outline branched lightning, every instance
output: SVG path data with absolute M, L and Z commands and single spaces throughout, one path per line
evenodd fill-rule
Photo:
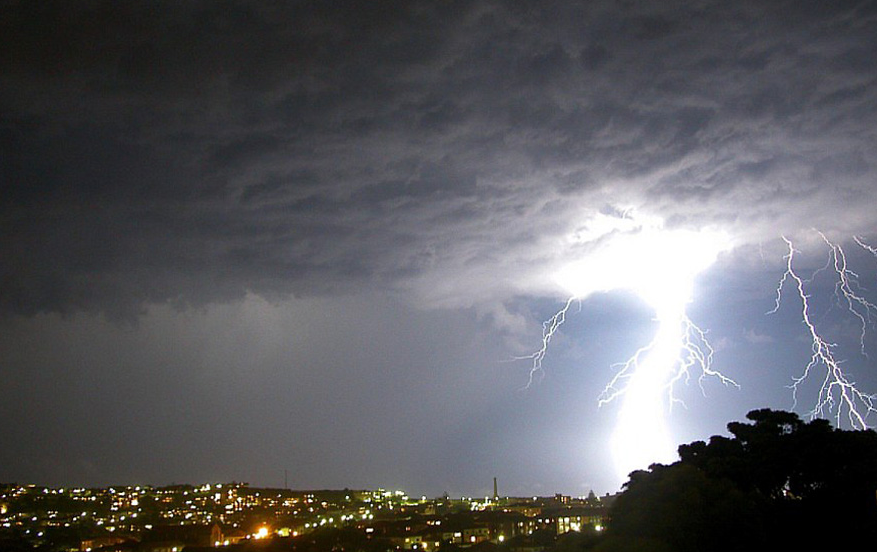
M 783 257 L 786 262 L 786 269 L 776 288 L 775 307 L 768 314 L 779 311 L 783 290 L 788 282 L 792 282 L 801 302 L 801 318 L 812 342 L 810 360 L 799 377 L 792 378 L 793 401 L 797 405 L 799 387 L 816 371 L 822 368 L 825 372 L 818 394 L 816 405 L 810 413 L 812 417 L 819 417 L 834 411 L 836 422 L 839 427 L 845 415 L 851 427 L 858 429 L 867 429 L 867 417 L 877 410 L 877 395 L 870 395 L 861 391 L 843 369 L 834 352 L 836 344 L 825 339 L 819 332 L 811 316 L 810 297 L 805 289 L 809 281 L 802 278 L 794 269 L 794 257 L 797 252 L 789 238 L 783 237 L 789 252 Z M 865 353 L 865 334 L 873 314 L 877 313 L 877 306 L 862 297 L 857 274 L 848 268 L 846 255 L 841 246 L 828 240 L 824 234 L 820 233 L 821 237 L 829 248 L 829 259 L 826 266 L 819 270 L 832 269 L 836 277 L 835 290 L 836 298 L 860 321 L 860 350 Z M 858 238 L 854 238 L 857 244 L 876 255 L 876 251 Z
M 560 266 L 554 280 L 571 294 L 561 309 L 543 323 L 541 346 L 532 354 L 518 358 L 532 361 L 527 387 L 543 375 L 543 363 L 552 340 L 565 322 L 573 303 L 580 304 L 592 294 L 620 290 L 632 291 L 654 309 L 657 326 L 655 335 L 649 344 L 636 351 L 617 371 L 598 397 L 597 404 L 601 406 L 618 399 L 621 403 L 611 445 L 619 475 L 624 478 L 631 470 L 644 468 L 653 462 L 671 460 L 676 447 L 665 423 L 665 415 L 676 403 L 683 404 L 673 390 L 679 382 L 689 382 L 696 377 L 703 393 L 705 379 L 715 377 L 724 384 L 738 386 L 734 381 L 715 370 L 712 365 L 714 351 L 707 338 L 706 332 L 692 322 L 686 313 L 686 305 L 690 302 L 696 277 L 714 262 L 718 254 L 728 248 L 730 242 L 723 233 L 709 230 L 666 230 L 652 220 L 637 221 L 632 227 L 627 218 L 624 225 L 588 241 L 588 255 Z M 603 226 L 612 222 L 603 220 Z
M 820 232 L 823 241 L 830 247 L 830 260 L 837 275 L 837 281 L 835 285 L 835 291 L 837 298 L 845 303 L 848 309 L 860 322 L 860 349 L 863 356 L 867 356 L 865 349 L 866 328 L 872 323 L 872 314 L 877 313 L 877 306 L 864 298 L 861 294 L 862 289 L 858 282 L 859 275 L 848 268 L 846 256 L 841 246 L 831 242 Z M 871 249 L 856 239 L 856 242 L 870 251 Z
M 674 404 L 684 404 L 675 393 L 676 384 L 682 381 L 688 383 L 696 372 L 701 391 L 705 394 L 703 383 L 706 378 L 715 377 L 724 384 L 739 387 L 736 382 L 712 368 L 714 350 L 707 339 L 706 332 L 692 322 L 685 312 L 685 299 L 678 303 L 662 303 L 656 307 L 657 331 L 651 342 L 637 350 L 632 357 L 623 363 L 598 398 L 598 405 L 602 406 L 617 399 L 622 402 L 611 445 L 619 476 L 624 477 L 634 469 L 640 469 L 656 461 L 672 461 L 675 447 L 664 422 L 665 411 L 671 410 Z M 581 298 L 574 296 L 554 315 L 543 323 L 542 347 L 527 358 L 532 359 L 530 383 L 543 370 L 542 365 L 550 341 L 563 323 L 572 304 Z
M 678 352 L 674 358 L 668 359 L 669 377 L 664 387 L 670 407 L 675 404 L 685 407 L 684 402 L 675 395 L 674 390 L 678 382 L 690 383 L 693 368 L 699 371 L 697 380 L 702 393 L 707 395 L 703 384 L 708 377 L 716 378 L 723 384 L 740 388 L 737 383 L 712 367 L 714 350 L 707 338 L 706 331 L 697 326 L 686 314 L 680 314 L 675 320 L 659 321 L 659 323 L 676 325 L 680 329 L 678 339 L 674 340 L 678 345 Z M 627 381 L 633 377 L 640 368 L 641 361 L 659 345 L 659 340 L 667 335 L 660 330 L 652 342 L 636 351 L 632 357 L 625 362 L 618 365 L 620 368 L 599 396 L 598 403 L 602 406 L 623 395 L 628 388 Z
M 739 387 L 736 382 L 712 368 L 714 350 L 707 339 L 707 334 L 684 313 L 684 300 L 679 304 L 656 307 L 657 331 L 651 342 L 637 350 L 632 357 L 623 363 L 598 398 L 598 405 L 602 406 L 617 399 L 622 401 L 612 441 L 612 448 L 619 476 L 624 477 L 633 469 L 641 469 L 655 461 L 670 461 L 675 447 L 664 423 L 664 414 L 676 404 L 684 404 L 675 393 L 676 384 L 682 381 L 688 384 L 696 371 L 700 390 L 705 394 L 703 383 L 706 378 L 715 377 L 724 384 Z M 543 373 L 542 364 L 552 339 L 564 322 L 571 306 L 582 299 L 574 295 L 551 317 L 543 323 L 542 347 L 526 358 L 532 360 L 528 386 Z
M 694 324 L 686 315 L 683 319 L 686 338 L 683 342 L 683 348 L 687 353 L 688 362 L 683 364 L 683 370 L 680 370 L 680 375 L 684 375 L 687 383 L 689 374 L 688 368 L 693 365 L 701 369 L 698 379 L 698 383 L 701 389 L 702 393 L 706 394 L 703 383 L 707 377 L 717 378 L 722 384 L 740 388 L 739 384 L 735 381 L 716 370 L 712 368 L 712 361 L 714 350 L 706 338 L 706 331 Z
M 551 340 L 559 328 L 565 321 L 567 313 L 572 305 L 577 299 L 576 297 L 570 297 L 563 308 L 558 311 L 550 318 L 543 323 L 542 334 L 542 344 L 540 348 L 532 354 L 521 357 L 514 357 L 518 360 L 531 359 L 533 363 L 529 373 L 528 382 L 525 388 L 529 388 L 537 377 L 541 377 L 544 373 L 542 362 L 547 352 Z

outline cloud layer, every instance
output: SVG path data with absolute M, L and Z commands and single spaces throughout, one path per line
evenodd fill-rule
M 875 233 L 877 111 L 877 5 L 871 2 L 629 2 L 608 2 L 523 4 L 490 2 L 296 3 L 281 7 L 216 3 L 5 2 L 0 10 L 0 73 L 0 119 L 1 309 L 16 313 L 95 311 L 128 318 L 152 303 L 197 305 L 243 297 L 248 291 L 270 298 L 380 289 L 409 292 L 443 306 L 498 301 L 522 294 L 551 293 L 543 275 L 562 259 L 588 251 L 571 247 L 570 237 L 590 232 L 601 216 L 634 212 L 663 219 L 667 226 L 726 229 L 738 244 L 755 243 L 815 227 L 838 236 Z

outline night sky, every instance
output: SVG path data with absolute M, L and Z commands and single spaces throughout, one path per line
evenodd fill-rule
M 572 305 L 529 388 L 530 355 L 542 345 L 542 326 L 572 295 L 556 278 L 572 262 L 591 275 L 606 273 L 615 246 L 650 233 L 715 235 L 715 261 L 697 275 L 686 311 L 715 348 L 714 366 L 741 387 L 693 379 L 676 390 L 688 408 L 668 405 L 667 421 L 676 443 L 707 438 L 755 407 L 791 409 L 806 417 L 814 406 L 825 370 L 817 368 L 795 396 L 788 387 L 807 365 L 812 350 L 795 289 L 788 281 L 775 314 L 776 287 L 785 272 L 786 236 L 798 250 L 793 267 L 806 281 L 813 320 L 849 376 L 864 392 L 877 393 L 877 331 L 866 318 L 864 348 L 859 321 L 836 296 L 827 240 L 842 247 L 863 298 L 877 304 L 877 257 L 853 240 L 877 247 L 877 1 L 299 2 L 0 2 L 0 481 L 54 485 L 158 484 L 238 480 L 260 485 L 300 488 L 401 488 L 414 495 L 488 495 L 497 476 L 502 495 L 614 493 L 621 485 L 608 447 L 621 403 L 597 404 L 617 368 L 656 332 L 655 311 L 633 290 L 598 289 Z M 680 244 L 672 253 L 632 260 L 631 272 L 652 276 L 686 255 Z

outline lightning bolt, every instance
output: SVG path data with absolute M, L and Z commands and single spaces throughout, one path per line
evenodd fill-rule
M 783 257 L 786 263 L 786 269 L 776 288 L 775 307 L 768 314 L 776 313 L 780 308 L 783 290 L 789 282 L 797 293 L 801 307 L 801 317 L 812 344 L 810 360 L 800 375 L 794 378 L 791 387 L 793 394 L 793 403 L 797 406 L 799 387 L 817 371 L 824 371 L 815 406 L 810 413 L 811 417 L 825 417 L 826 413 L 834 412 L 836 424 L 840 426 L 845 416 L 852 429 L 867 429 L 867 417 L 877 410 L 877 395 L 871 395 L 861 391 L 844 370 L 835 355 L 836 344 L 829 341 L 818 331 L 811 315 L 810 297 L 806 289 L 817 273 L 830 269 L 836 277 L 834 289 L 836 298 L 860 323 L 860 351 L 865 355 L 865 340 L 867 327 L 872 323 L 872 314 L 877 313 L 877 306 L 863 297 L 858 275 L 848 267 L 846 254 L 841 246 L 832 242 L 819 231 L 820 236 L 829 249 L 828 260 L 825 266 L 816 271 L 811 279 L 805 281 L 794 268 L 794 255 L 799 252 L 788 238 L 782 236 L 789 252 Z M 877 251 L 856 237 L 854 242 L 877 257 Z
M 713 368 L 714 351 L 705 332 L 689 318 L 686 312 L 697 274 L 712 264 L 725 242 L 709 232 L 673 231 L 644 227 L 604 244 L 581 262 L 572 263 L 559 273 L 558 282 L 574 292 L 554 315 L 543 322 L 541 346 L 532 354 L 518 358 L 531 360 L 527 388 L 544 375 L 543 363 L 552 340 L 560 330 L 572 308 L 593 293 L 624 289 L 632 290 L 654 309 L 657 326 L 653 339 L 625 362 L 615 365 L 616 372 L 597 398 L 598 407 L 616 401 L 621 403 L 611 445 L 619 476 L 623 478 L 633 469 L 643 468 L 656 461 L 671 461 L 676 448 L 666 427 L 665 416 L 677 404 L 685 405 L 675 391 L 679 383 L 690 383 L 695 377 L 703 393 L 705 379 L 714 378 L 726 385 L 738 387 L 737 383 Z

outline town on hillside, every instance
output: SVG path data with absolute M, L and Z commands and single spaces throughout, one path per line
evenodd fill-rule
M 573 497 L 558 494 L 548 497 L 502 497 L 497 494 L 487 497 L 411 497 L 402 491 L 345 489 L 304 491 L 252 487 L 245 483 L 234 482 L 197 485 L 147 486 L 116 486 L 104 488 L 57 488 L 11 484 L 0 485 L 0 543 L 5 549 L 94 552 L 100 551 L 167 552 L 213 548 L 245 549 L 270 543 L 297 551 L 328 537 L 336 550 L 343 550 L 348 540 L 352 549 L 393 550 L 483 549 L 501 546 L 509 550 L 532 552 L 549 548 L 559 536 L 572 532 L 601 532 L 608 522 L 607 511 L 616 495 Z

